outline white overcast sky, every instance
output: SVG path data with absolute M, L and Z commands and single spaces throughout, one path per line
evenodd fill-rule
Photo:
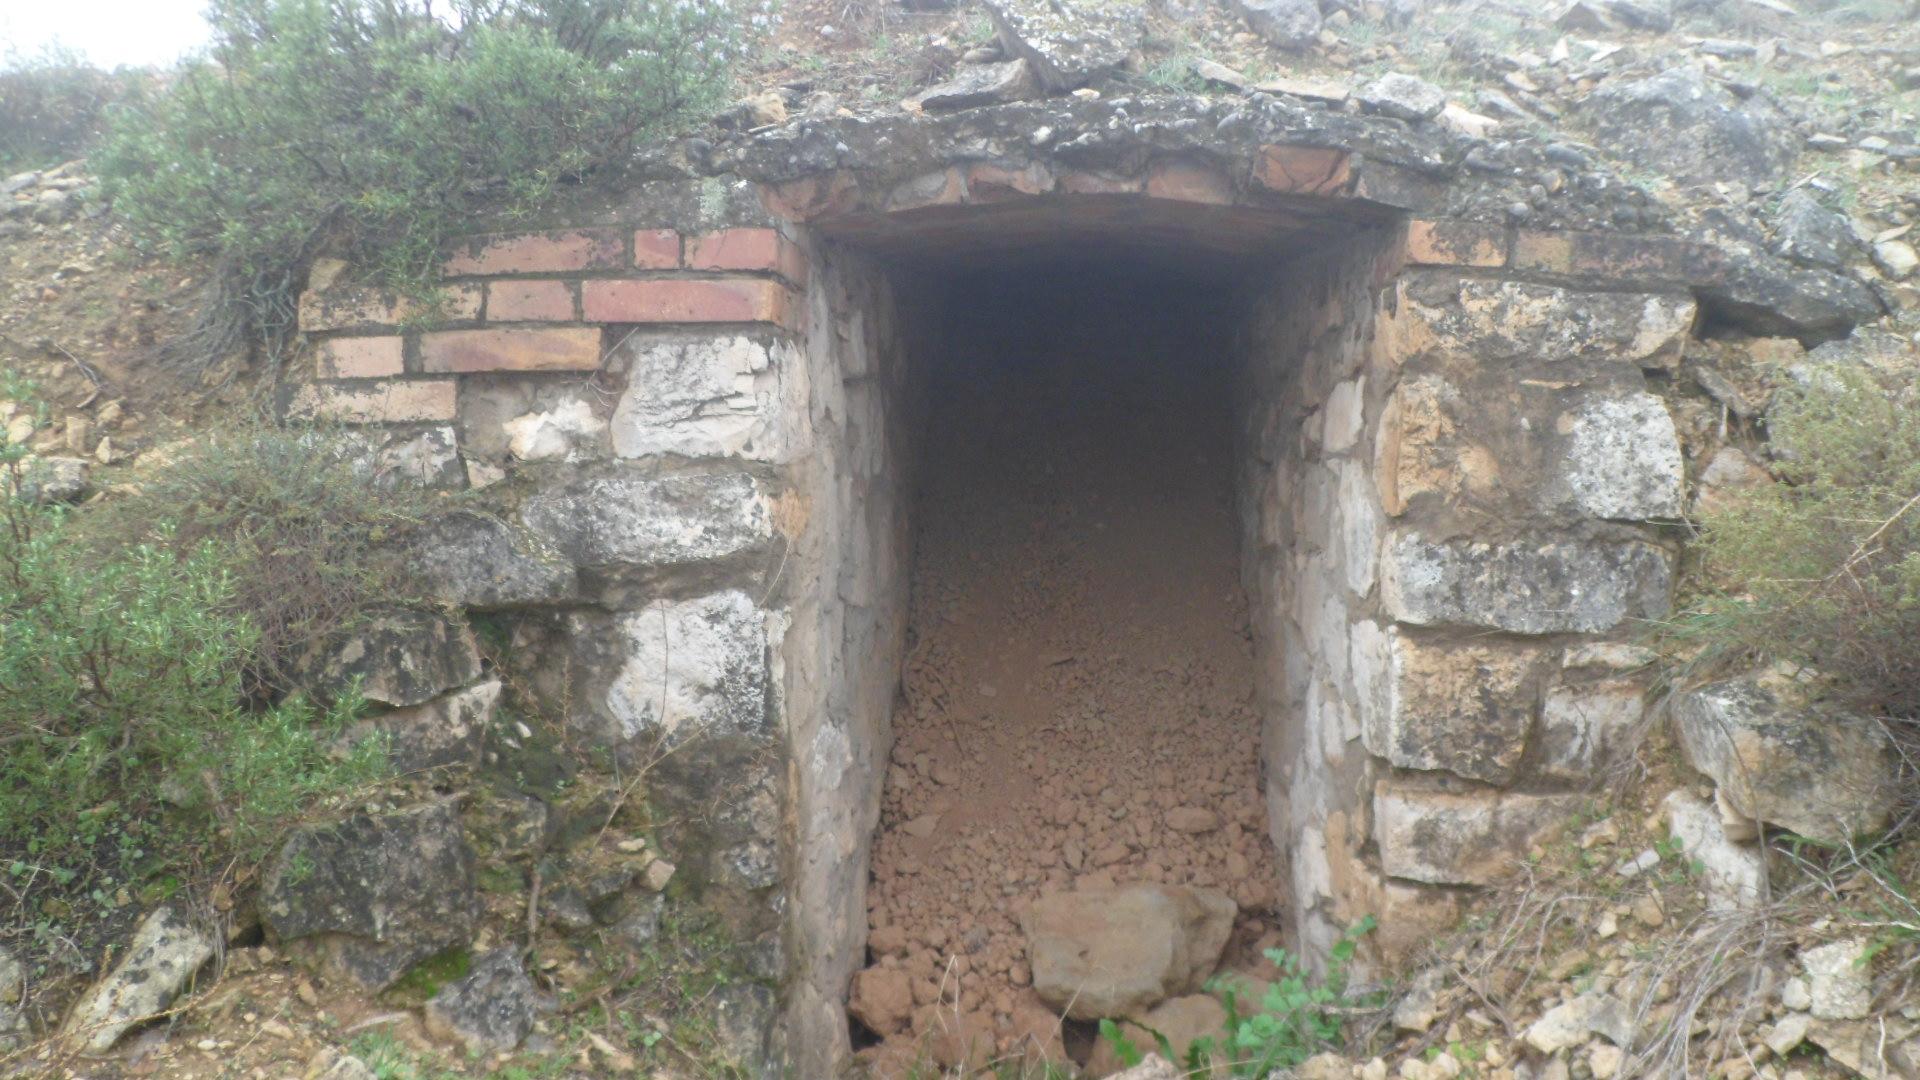
M 206 0 L 0 0 L 0 53 L 34 54 L 55 41 L 84 53 L 95 65 L 110 68 L 122 65 L 164 65 L 206 42 L 206 26 L 200 15 Z

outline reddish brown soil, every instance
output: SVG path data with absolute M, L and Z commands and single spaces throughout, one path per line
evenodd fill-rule
M 1138 325 L 1159 297 L 1122 291 L 1105 298 L 1050 295 L 1011 311 L 1004 296 L 967 300 L 979 317 L 954 337 L 953 354 L 934 377 L 918 515 L 909 659 L 883 802 L 870 903 L 875 953 L 902 956 L 920 1006 L 935 1000 L 943 981 L 965 1013 L 994 1016 L 1004 1036 L 1007 1017 L 1034 1003 L 1017 916 L 1022 905 L 1046 891 L 1147 880 L 1221 888 L 1241 903 L 1250 937 L 1274 918 L 1277 876 L 1260 787 L 1253 665 L 1239 565 L 1227 386 L 1210 347 L 1172 328 Z

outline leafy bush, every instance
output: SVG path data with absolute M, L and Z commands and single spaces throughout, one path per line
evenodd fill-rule
M 295 697 L 258 710 L 246 707 L 240 677 L 261 636 L 232 603 L 238 591 L 231 565 L 213 540 L 182 547 L 165 531 L 104 558 L 89 558 L 75 538 L 77 513 L 37 508 L 8 496 L 0 502 L 0 687 L 0 849 L 14 869 L 37 866 L 62 886 L 97 869 L 124 869 L 129 878 L 162 865 L 180 869 L 200 859 L 256 856 L 313 797 L 371 777 L 383 759 L 377 743 L 344 758 L 329 755 L 329 741 L 354 714 L 351 700 L 322 711 Z M 17 477 L 18 448 L 5 448 L 9 473 Z
M 1920 395 L 1912 385 L 1887 386 L 1866 369 L 1824 369 L 1805 387 L 1782 390 L 1768 420 L 1782 483 L 1753 488 L 1706 515 L 1699 550 L 1710 588 L 1673 627 L 1682 641 L 1701 646 L 1700 665 L 1777 659 L 1805 665 L 1830 677 L 1833 690 L 1858 709 L 1895 718 L 1920 718 L 1920 541 Z
M 1315 1055 L 1341 1046 L 1345 1016 L 1354 1010 L 1377 1004 L 1372 995 L 1357 997 L 1348 994 L 1348 973 L 1360 939 L 1378 924 L 1370 915 L 1343 934 L 1331 949 L 1324 979 L 1315 984 L 1297 957 L 1283 949 L 1268 949 L 1264 955 L 1279 969 L 1281 977 L 1270 984 L 1254 1012 L 1241 1013 L 1238 988 L 1230 978 L 1215 979 L 1207 988 L 1220 996 L 1228 1015 L 1221 1037 L 1208 1036 L 1196 1040 L 1182 1052 L 1177 1052 L 1165 1035 L 1150 1030 L 1163 1057 L 1194 1075 L 1207 1075 L 1216 1064 L 1233 1077 L 1264 1078 L 1277 1071 L 1297 1067 Z M 1099 1031 L 1127 1067 L 1140 1063 L 1144 1055 L 1111 1019 L 1100 1021 Z
M 240 344 L 243 330 L 282 334 L 292 326 L 292 297 L 306 259 L 331 240 L 386 284 L 429 299 L 442 244 L 480 209 L 524 210 L 537 204 L 554 184 L 621 158 L 642 141 L 663 135 L 719 103 L 749 23 L 729 0 L 455 0 L 451 17 L 441 17 L 429 0 L 216 0 L 207 14 L 213 29 L 212 59 L 185 68 L 166 89 L 118 112 L 97 164 L 109 196 L 142 241 L 172 254 L 220 260 L 218 317 L 191 344 L 201 356 Z
M 9 55 L 0 65 L 0 172 L 57 164 L 83 155 L 101 132 L 108 106 L 128 98 L 140 77 L 137 73 L 103 71 L 89 64 L 80 55 L 54 48 L 32 56 Z

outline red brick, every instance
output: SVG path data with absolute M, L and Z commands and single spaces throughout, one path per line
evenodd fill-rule
M 1321 195 L 1340 194 L 1347 188 L 1351 180 L 1350 157 L 1347 151 L 1332 148 L 1288 145 L 1272 145 L 1264 148 L 1255 171 L 1255 179 L 1269 190 L 1284 193 Z
M 443 267 L 449 276 L 571 271 L 620 268 L 624 261 L 621 236 L 612 230 L 600 229 L 497 235 L 469 240 Z
M 348 423 L 448 422 L 455 418 L 457 406 L 457 379 L 405 379 L 353 384 L 310 384 L 299 388 L 290 407 L 295 417 L 327 419 Z
M 487 318 L 488 322 L 525 321 L 569 322 L 576 319 L 574 298 L 571 284 L 563 281 L 542 280 L 520 281 L 493 281 L 488 287 Z
M 1485 267 L 1502 267 L 1506 262 L 1507 231 L 1504 226 L 1481 222 L 1454 220 L 1416 220 L 1409 221 L 1406 242 L 1408 260 L 1416 264 Z
M 1208 205 L 1230 205 L 1233 201 L 1233 189 L 1229 179 L 1217 171 L 1191 162 L 1172 161 L 1156 165 L 1148 174 L 1145 190 L 1148 197 Z
M 333 338 L 320 342 L 316 349 L 316 372 L 320 378 L 374 378 L 401 375 L 404 369 L 404 338 L 397 336 Z
M 456 373 L 502 371 L 589 371 L 597 369 L 601 361 L 600 332 L 597 327 L 566 327 L 562 328 L 457 330 L 422 335 L 421 348 L 422 369 L 431 373 Z
M 636 231 L 634 238 L 634 267 L 641 269 L 675 269 L 681 264 L 681 238 L 677 232 L 667 229 L 646 229 Z
M 733 228 L 689 239 L 686 260 L 689 269 L 702 270 L 775 272 L 797 284 L 803 284 L 807 276 L 807 264 L 802 252 L 772 228 Z
M 583 312 L 589 321 L 607 323 L 675 323 L 764 322 L 788 325 L 791 304 L 785 288 L 775 281 L 760 279 L 729 279 L 725 280 L 591 280 L 583 283 Z

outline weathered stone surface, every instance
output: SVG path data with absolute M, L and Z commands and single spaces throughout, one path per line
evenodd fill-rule
M 742 592 L 728 591 L 684 601 L 662 600 L 620 618 L 617 623 L 624 660 L 607 693 L 607 706 L 625 738 L 658 737 L 678 741 L 698 735 L 765 734 L 771 721 L 767 706 L 767 615 Z
M 1233 7 L 1237 9 L 1254 31 L 1274 46 L 1285 49 L 1302 49 L 1316 42 L 1322 27 L 1322 14 L 1316 0 L 1233 0 Z
M 770 509 L 757 479 L 742 473 L 663 476 L 616 475 L 582 480 L 535 494 L 523 507 L 522 518 L 529 527 L 550 537 L 557 548 L 583 568 L 631 568 L 647 570 L 716 565 L 761 552 L 772 536 Z
M 1531 634 L 1605 631 L 1633 618 L 1658 618 L 1668 610 L 1671 581 L 1670 557 L 1660 548 L 1641 541 L 1608 542 L 1568 540 L 1539 543 L 1486 544 L 1463 541 L 1429 542 L 1416 533 L 1402 532 L 1389 540 L 1381 582 L 1386 609 L 1396 620 L 1417 625 L 1453 625 L 1476 626 Z
M 623 458 L 670 454 L 689 457 L 736 456 L 759 460 L 779 460 L 786 447 L 779 427 L 781 374 L 798 366 L 798 351 L 786 341 L 768 343 L 739 336 L 673 341 L 634 341 L 618 350 L 615 359 L 626 367 L 627 385 L 613 413 L 611 428 L 613 452 Z
M 423 525 L 407 543 L 406 556 L 411 576 L 443 601 L 464 608 L 489 609 L 562 602 L 575 599 L 578 590 L 575 567 L 544 535 L 482 512 L 462 510 L 441 516 Z
M 1538 693 L 1537 678 L 1546 661 L 1545 650 L 1501 643 L 1451 644 L 1425 641 L 1390 630 L 1385 686 L 1378 689 L 1361 687 L 1362 734 L 1367 749 L 1398 767 L 1430 770 L 1445 769 L 1465 777 L 1499 783 L 1511 778 L 1524 752 Z
M 1675 695 L 1671 709 L 1680 742 L 1692 766 L 1714 779 L 1722 795 L 1738 813 L 1819 840 L 1838 842 L 1885 825 L 1895 797 L 1889 739 L 1874 720 L 1794 700 L 1754 676 L 1710 684 Z
M 1704 236 L 1722 250 L 1726 266 L 1720 281 L 1705 284 L 1698 292 L 1704 306 L 1717 320 L 1761 336 L 1792 336 L 1809 345 L 1845 337 L 1854 326 L 1876 320 L 1884 310 L 1878 297 L 1855 277 L 1822 267 L 1797 265 L 1770 253 L 1755 225 L 1741 216 L 1724 210 L 1711 210 L 1702 215 L 1706 223 Z
M 1695 515 L 1710 514 L 1732 505 L 1742 492 L 1772 482 L 1772 477 L 1761 464 L 1745 451 L 1733 446 L 1722 446 L 1700 472 L 1691 511 Z
M 356 448 L 355 469 L 378 486 L 389 490 L 412 487 L 440 490 L 459 490 L 467 487 L 467 478 L 454 430 L 449 424 L 395 430 L 383 428 L 360 428 L 347 432 L 344 441 Z
M 1412 122 L 1425 121 L 1439 115 L 1446 105 L 1446 96 L 1443 90 L 1417 77 L 1390 71 L 1355 91 L 1355 99 L 1368 111 Z
M 216 942 L 209 929 L 195 924 L 170 906 L 151 912 L 140 924 L 115 967 L 74 1005 L 61 1031 L 70 1046 L 84 1053 L 105 1053 L 133 1025 L 163 1012 L 213 954 Z
M 1543 1054 L 1550 1054 L 1583 1044 L 1593 1034 L 1601 1035 L 1618 1046 L 1631 1046 L 1634 1029 L 1631 1011 L 1618 999 L 1605 993 L 1587 992 L 1550 1009 L 1529 1027 L 1525 1035 L 1527 1042 Z
M 1417 789 L 1387 780 L 1377 786 L 1374 798 L 1375 838 L 1379 848 L 1382 868 L 1391 876 L 1437 884 L 1490 885 L 1518 867 L 1531 846 L 1570 820 L 1584 802 L 1584 795 L 1472 794 Z
M 1564 456 L 1555 481 L 1579 511 L 1596 518 L 1634 520 L 1677 517 L 1681 512 L 1685 476 L 1679 441 L 1671 414 L 1662 400 L 1648 392 L 1592 397 L 1560 419 L 1566 438 Z
M 1020 917 L 1026 935 L 1034 988 L 1044 1002 L 1072 1018 L 1085 1020 L 1132 1015 L 1170 997 L 1197 990 L 1217 964 L 1230 932 L 1237 908 L 1231 899 L 1209 890 L 1159 885 L 1135 885 L 1122 888 L 1042 895 Z
M 1193 994 L 1169 999 L 1158 1004 L 1137 1019 L 1122 1020 L 1119 1024 L 1122 1036 L 1141 1048 L 1157 1045 L 1157 1036 L 1163 1036 L 1180 1053 L 1200 1038 L 1212 1038 L 1216 1047 L 1223 1047 L 1226 1041 L 1226 1010 L 1219 1000 L 1209 994 Z M 1098 1040 L 1082 1074 L 1088 1077 L 1109 1077 L 1124 1071 L 1124 1065 L 1111 1043 L 1105 1038 Z M 1258 1008 L 1257 1002 L 1242 1002 L 1243 1011 Z
M 532 1029 L 540 996 L 513 949 L 497 949 L 477 957 L 465 976 L 447 985 L 424 1006 L 426 1029 L 436 1037 L 460 1042 L 470 1055 L 516 1049 Z
M 1647 78 L 1633 81 L 1609 80 L 1587 98 L 1581 111 L 1601 141 L 1634 164 L 1666 173 L 1684 185 L 1708 185 L 1728 178 L 1752 184 L 1772 183 L 1791 161 L 1796 142 L 1790 123 L 1760 94 L 1741 102 L 1693 67 L 1677 67 Z
M 570 461 L 595 457 L 609 426 L 591 403 L 581 398 L 559 402 L 551 409 L 526 413 L 506 421 L 502 426 L 502 433 L 506 436 L 508 453 L 516 461 Z
M 359 814 L 331 824 L 302 827 L 293 833 L 268 869 L 259 908 L 273 940 L 316 953 L 328 967 L 374 989 L 385 988 L 423 960 L 468 942 L 475 916 L 474 857 L 464 837 L 456 808 L 448 801 L 377 815 Z
M 1674 790 L 1664 800 L 1670 835 L 1679 842 L 1685 858 L 1699 862 L 1710 904 L 1717 908 L 1753 906 L 1766 895 L 1767 874 L 1764 856 L 1757 846 L 1737 842 L 1728 836 L 1717 811 L 1704 801 L 1683 790 Z
M 30 456 L 21 461 L 18 494 L 25 503 L 41 505 L 76 502 L 87 492 L 90 464 L 79 458 Z M 7 486 L 12 487 L 12 480 L 8 478 Z
M 1116 0 L 989 0 L 987 7 L 992 16 L 1001 45 L 1008 55 L 1027 59 L 1042 87 L 1054 92 L 1074 89 L 1121 65 L 1139 44 L 1144 30 L 1138 6 Z
M 1869 942 L 1860 939 L 1833 942 L 1802 951 L 1801 958 L 1807 977 L 1811 999 L 1809 1012 L 1817 1020 L 1854 1020 L 1867 1018 L 1872 1006 L 1872 993 L 1870 972 L 1867 966 Z
M 1796 188 L 1782 197 L 1772 220 L 1775 253 L 1798 262 L 1831 270 L 1840 270 L 1860 252 L 1861 245 L 1850 224 L 1844 216 L 1823 206 L 1806 190 Z
M 429 612 L 407 610 L 380 615 L 355 630 L 346 640 L 313 651 L 301 661 L 301 683 L 308 691 L 328 698 L 354 687 L 367 702 L 393 706 L 420 705 L 453 688 L 472 682 L 480 673 L 480 659 L 469 629 Z
M 923 91 L 913 99 L 922 109 L 932 111 L 949 111 L 1027 99 L 1038 94 L 1039 84 L 1028 61 L 1024 57 L 1009 61 L 963 66 L 952 79 Z
M 756 1076 L 767 1075 L 768 1047 L 777 1012 L 777 1002 L 773 991 L 760 983 L 740 981 L 717 990 L 711 998 L 715 1046 L 722 1060 L 740 1075 Z
M 1439 272 L 1419 277 L 1407 290 L 1415 312 L 1429 325 L 1437 348 L 1485 364 L 1527 363 L 1554 364 L 1577 360 L 1621 362 L 1651 368 L 1675 365 L 1697 312 L 1691 297 L 1676 293 L 1597 293 L 1524 282 L 1463 279 Z
M 457 380 L 449 378 L 406 378 L 376 382 L 302 386 L 295 392 L 288 413 L 295 418 L 332 420 L 342 423 L 434 423 L 454 420 L 457 407 Z
M 1627 741 L 1645 715 L 1645 692 L 1638 682 L 1625 679 L 1607 679 L 1556 686 L 1549 690 L 1542 705 L 1539 729 L 1540 768 L 1545 774 L 1571 783 L 1587 784 L 1599 781 L 1606 766 L 1618 760 L 1627 747 Z
M 495 460 L 559 460 L 582 461 L 605 456 L 608 430 L 609 395 L 593 384 L 577 379 L 558 380 L 476 375 L 461 379 L 459 427 L 461 450 L 470 457 Z
M 503 686 L 498 679 L 489 679 L 417 706 L 395 710 L 356 725 L 360 730 L 382 732 L 388 741 L 388 756 L 395 770 L 404 773 L 444 767 L 478 765 L 486 732 L 491 726 Z

